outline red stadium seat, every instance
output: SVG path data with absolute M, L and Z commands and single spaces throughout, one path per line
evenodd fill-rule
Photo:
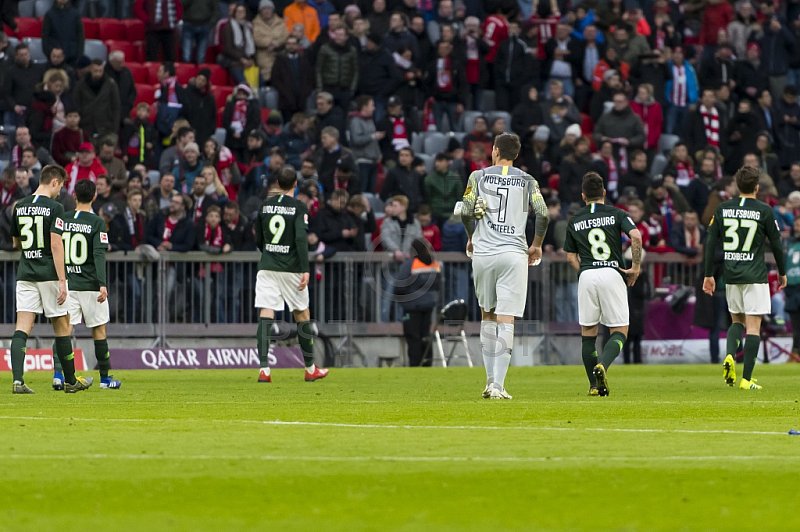
M 126 41 L 125 26 L 120 20 L 111 18 L 98 18 L 96 21 L 98 25 L 98 29 L 99 39 L 105 41 L 111 40 L 114 41 Z
M 15 18 L 18 26 L 17 35 L 19 39 L 26 38 L 40 38 L 42 30 L 42 22 L 38 18 L 28 17 Z
M 148 71 L 148 75 L 149 83 L 154 85 L 158 85 L 161 83 L 158 79 L 157 73 L 161 64 L 160 62 L 146 62 L 142 64 Z
M 210 63 L 204 63 L 199 65 L 198 64 L 198 69 L 209 69 L 211 74 L 210 78 L 210 82 L 212 86 L 225 86 L 229 85 L 228 78 L 228 74 L 226 70 L 219 65 Z
M 139 47 L 133 43 L 126 41 L 121 41 L 109 40 L 104 42 L 108 48 L 109 54 L 114 51 L 122 51 L 125 55 L 126 62 L 127 61 L 139 62 L 141 60 Z
M 270 113 L 273 110 L 266 108 L 261 108 L 261 119 L 262 123 L 266 123 Z
M 224 107 L 222 107 L 218 109 L 217 118 L 217 127 L 220 128 L 224 127 L 223 123 L 223 119 Z
M 191 78 L 192 78 L 197 74 L 198 68 L 196 65 L 189 63 L 176 63 L 175 66 L 176 72 L 176 76 L 179 83 L 183 85 L 187 84 Z
M 221 107 L 224 108 L 226 104 L 228 96 L 230 96 L 233 92 L 233 87 L 225 86 L 212 86 L 212 92 L 215 97 L 217 107 Z
M 125 19 L 121 21 L 125 29 L 125 39 L 132 42 L 145 41 L 145 25 L 141 20 L 135 19 Z
M 147 68 L 143 65 L 137 62 L 130 62 L 126 61 L 126 65 L 130 70 L 133 76 L 134 82 L 137 84 L 149 84 L 149 74 Z
M 144 102 L 148 103 L 152 105 L 155 101 L 155 92 L 158 88 L 158 86 L 146 84 L 140 84 L 136 84 L 137 95 L 135 101 L 134 108 L 139 102 Z
M 99 39 L 99 30 L 97 20 L 88 18 L 83 18 L 82 20 L 84 28 L 85 39 L 92 39 L 96 40 Z

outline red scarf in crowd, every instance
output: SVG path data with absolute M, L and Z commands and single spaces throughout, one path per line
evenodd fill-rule
M 203 205 L 205 198 L 205 194 L 196 200 L 195 211 L 193 222 L 195 223 L 203 217 Z
M 676 165 L 676 184 L 680 187 L 684 187 L 688 186 L 690 182 L 694 179 L 695 175 L 691 164 L 687 164 L 679 160 Z
M 43 128 L 45 132 L 52 132 L 53 127 L 53 123 L 54 113 L 52 107 L 48 105 L 44 102 L 38 101 L 34 101 L 32 104 L 33 109 L 41 113 L 44 117 L 44 121 Z
M 204 223 L 204 240 L 210 246 L 222 248 L 224 244 L 223 233 L 221 224 L 214 229 L 212 229 L 208 223 Z M 209 270 L 213 273 L 218 273 L 223 271 L 223 267 L 221 263 L 212 263 Z M 203 265 L 198 272 L 198 277 L 205 277 L 205 267 Z
M 619 173 L 617 169 L 616 163 L 613 156 L 608 158 L 602 157 L 603 161 L 607 164 L 608 168 L 608 182 L 607 189 L 614 197 L 618 188 L 619 177 Z
M 718 110 L 712 106 L 710 110 L 701 104 L 700 111 L 702 115 L 707 141 L 709 145 L 719 147 L 719 117 Z
M 391 142 L 394 149 L 399 152 L 402 149 L 410 146 L 406 124 L 403 116 L 398 117 L 390 117 L 392 121 L 392 137 Z
M 469 84 L 476 84 L 480 82 L 480 56 L 478 46 L 478 40 L 472 37 L 467 37 L 465 41 L 466 43 L 466 54 L 467 58 L 466 69 L 466 79 Z
M 453 84 L 451 66 L 451 62 L 449 57 L 437 59 L 437 87 L 442 91 L 448 92 L 453 90 Z
M 248 99 L 240 99 L 235 102 L 231 120 L 231 125 L 233 126 L 234 122 L 240 124 L 240 131 L 244 132 L 246 125 L 247 115 Z M 235 131 L 237 128 L 232 127 Z
M 162 242 L 166 242 L 170 241 L 174 229 L 178 223 L 179 219 L 174 220 L 168 216 L 165 221 L 164 229 L 162 235 Z
M 11 204 L 13 198 L 16 191 L 16 184 L 14 184 L 11 190 L 7 190 L 4 188 L 2 188 L 2 193 L 1 195 L 2 199 L 0 204 L 2 207 L 6 207 Z

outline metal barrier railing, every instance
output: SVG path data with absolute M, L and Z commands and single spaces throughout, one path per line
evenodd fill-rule
M 217 337 L 251 335 L 258 316 L 254 303 L 254 292 L 259 256 L 257 252 L 235 252 L 222 255 L 210 255 L 204 252 L 162 253 L 155 262 L 140 254 L 116 252 L 107 255 L 111 312 L 110 335 L 155 338 L 162 344 L 168 336 L 208 336 Z M 397 303 L 392 300 L 390 283 L 400 265 L 384 253 L 340 253 L 322 263 L 312 263 L 309 291 L 312 317 L 324 325 L 337 323 L 374 324 L 398 322 L 402 317 Z M 577 323 L 577 275 L 567 263 L 565 253 L 548 253 L 539 267 L 530 268 L 526 308 L 523 320 L 541 322 L 550 326 Z M 443 280 L 438 299 L 440 304 L 456 299 L 463 299 L 468 303 L 470 320 L 480 320 L 480 311 L 474 293 L 471 262 L 463 253 L 439 253 L 436 258 L 443 266 Z M 661 254 L 651 253 L 645 258 L 643 273 L 654 287 L 666 285 L 694 285 L 702 273 L 702 263 L 676 253 Z M 15 271 L 19 253 L 0 252 L 0 284 L 3 288 L 0 321 L 0 331 L 8 337 L 13 332 L 15 297 Z M 291 313 L 284 312 L 282 318 L 291 322 Z

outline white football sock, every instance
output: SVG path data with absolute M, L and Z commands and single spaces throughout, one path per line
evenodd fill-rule
M 266 376 L 270 376 L 270 367 L 266 367 L 264 368 L 260 368 L 260 372 L 265 374 Z
M 514 338 L 514 323 L 498 323 L 497 327 L 498 347 L 497 351 L 499 352 L 495 358 L 494 380 L 495 386 L 500 389 L 504 389 L 504 382 L 507 374 L 511 359 L 511 352 L 513 348 Z
M 480 339 L 482 355 L 487 376 L 487 385 L 494 383 L 494 373 L 495 361 L 497 354 L 497 332 L 498 326 L 497 322 L 485 320 L 481 321 L 480 334 Z
M 305 368 L 307 373 L 314 373 L 316 369 L 315 364 L 313 364 L 310 366 Z

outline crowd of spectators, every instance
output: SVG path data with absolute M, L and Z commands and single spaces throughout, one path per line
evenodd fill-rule
M 142 101 L 124 53 L 115 50 L 105 61 L 86 57 L 82 16 L 92 15 L 84 1 L 56 0 L 43 18 L 41 42 L 48 61 L 35 63 L 25 39 L 12 46 L 15 18 L 5 20 L 9 34 L 0 34 L 0 164 L 3 168 L 0 222 L 8 218 L 12 203 L 34 188 L 40 167 L 54 162 L 66 166 L 70 179 L 60 199 L 69 207 L 75 181 L 86 178 L 98 182 L 97 210 L 108 220 L 112 250 L 133 250 L 145 244 L 161 251 L 253 251 L 252 221 L 283 165 L 291 164 L 298 172 L 298 196 L 309 204 L 312 249 L 323 248 L 319 256 L 380 246 L 402 261 L 413 239 L 423 235 L 436 250 L 461 251 L 458 223 L 451 215 L 470 172 L 489 166 L 493 136 L 505 131 L 517 132 L 524 145 L 517 164 L 537 178 L 550 205 L 559 205 L 557 220 L 565 220 L 580 202 L 580 177 L 595 170 L 605 178 L 609 200 L 636 213 L 647 251 L 677 251 L 691 257 L 701 257 L 704 230 L 717 203 L 737 193 L 729 177 L 744 162 L 762 169 L 760 197 L 775 207 L 786 236 L 791 233 L 800 205 L 788 198 L 800 190 L 800 3 L 795 1 L 659 0 L 362 0 L 352 3 L 333 0 L 143 0 L 93 3 L 94 14 L 140 18 L 145 27 L 144 58 L 160 64 L 154 102 Z M 227 71 L 233 91 L 224 103 L 216 101 L 210 68 L 200 67 L 186 85 L 178 81 L 175 61 L 206 63 L 209 57 Z M 445 144 L 432 151 L 419 139 L 433 131 L 448 133 Z M 550 236 L 548 250 L 559 251 L 563 242 Z M 272 109 L 265 106 L 264 94 L 273 98 Z M 0 248 L 10 247 L 1 230 Z

